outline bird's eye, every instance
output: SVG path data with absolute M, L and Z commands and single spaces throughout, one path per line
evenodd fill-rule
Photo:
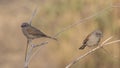
M 97 36 L 101 36 L 101 33 L 96 33 Z
M 27 25 L 24 24 L 23 26 L 25 27 Z
M 20 26 L 22 27 L 26 27 L 27 25 L 28 24 L 24 23 Z

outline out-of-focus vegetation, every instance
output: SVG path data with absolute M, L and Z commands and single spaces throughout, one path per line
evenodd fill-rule
M 32 14 L 33 10 L 37 7 L 38 7 L 37 15 L 35 16 L 33 20 L 32 25 L 46 33 L 51 36 L 52 36 L 64 28 L 76 22 L 92 15 L 108 7 L 112 4 L 120 6 L 120 2 L 117 0 L 111 1 L 113 0 L 104 1 L 106 0 L 25 0 L 27 1 L 21 0 L 0 0 L 0 51 L 0 68 L 23 68 L 26 43 L 26 39 L 22 33 L 21 30 L 20 26 L 22 22 L 25 22 L 29 20 Z M 114 36 L 114 39 L 120 39 L 120 8 L 109 8 L 109 9 L 90 19 L 84 22 L 86 22 L 87 23 L 80 24 L 73 27 L 60 34 L 57 38 L 58 38 L 59 42 L 54 41 L 49 39 L 51 41 L 45 46 L 41 47 L 41 48 L 38 54 L 34 57 L 33 58 L 29 66 L 31 68 L 63 68 L 69 63 L 79 56 L 90 50 L 92 48 L 87 48 L 84 50 L 79 50 L 77 49 L 81 46 L 82 42 L 87 35 L 94 30 L 99 28 L 103 30 L 104 32 L 104 36 L 102 40 L 102 41 L 111 36 Z M 72 68 L 120 68 L 120 43 L 116 43 L 118 44 L 112 44 L 104 48 L 109 51 L 112 56 L 111 56 L 101 49 L 98 50 L 72 66 Z M 44 39 L 38 39 L 40 40 L 35 40 L 38 42 L 42 41 Z

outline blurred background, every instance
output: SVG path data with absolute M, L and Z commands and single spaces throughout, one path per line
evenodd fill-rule
M 29 65 L 29 68 L 65 68 L 65 66 L 78 57 L 83 54 L 92 49 L 87 47 L 83 50 L 79 50 L 77 49 L 81 46 L 82 42 L 86 36 L 94 30 L 99 29 L 103 30 L 104 34 L 104 36 L 101 41 L 101 42 L 111 36 L 115 37 L 110 41 L 120 39 L 120 2 L 119 0 L 106 0 L 108 1 L 102 0 L 0 0 L 0 68 L 23 68 L 26 45 L 26 38 L 23 34 L 20 27 L 22 22 L 28 22 L 35 8 L 38 7 L 37 13 L 35 17 L 33 18 L 32 25 L 45 33 L 50 36 L 53 36 L 60 31 L 74 23 L 78 22 L 83 19 L 98 13 L 98 15 L 91 18 L 80 23 L 82 23 L 83 24 L 78 24 L 69 29 L 68 29 L 57 36 L 58 42 L 48 39 L 46 40 L 49 40 L 49 44 L 46 45 L 41 47 L 40 48 L 39 52 L 33 57 Z M 106 53 L 103 49 L 100 49 L 84 58 L 80 61 L 73 65 L 71 68 L 120 68 L 120 43 L 116 43 L 104 47 L 110 54 Z M 41 38 L 43 39 L 37 39 L 34 43 L 36 44 L 41 42 L 42 41 L 47 39 L 45 38 Z M 111 8 L 111 4 L 119 6 L 119 7 L 117 7 Z M 101 12 L 103 9 L 107 9 L 105 11 Z M 36 48 L 37 49 L 40 47 Z

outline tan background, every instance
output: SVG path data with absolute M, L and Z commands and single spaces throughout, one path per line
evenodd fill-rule
M 35 16 L 33 20 L 32 25 L 39 29 L 40 29 L 47 34 L 51 36 L 52 36 L 64 28 L 68 26 L 73 23 L 90 16 L 108 7 L 112 4 L 120 6 L 120 4 L 119 0 L 113 0 L 115 1 L 110 0 L 104 1 L 106 0 L 0 0 L 0 68 L 23 68 L 26 43 L 26 39 L 22 33 L 21 30 L 20 26 L 22 22 L 25 22 L 29 20 L 32 14 L 33 10 L 37 7 L 38 7 L 37 15 Z M 79 56 L 90 50 L 90 48 L 86 48 L 86 49 L 81 51 L 79 50 L 78 49 L 82 43 L 82 42 L 87 35 L 94 30 L 99 28 L 103 30 L 104 32 L 104 36 L 102 40 L 102 41 L 109 37 L 114 35 L 114 39 L 113 40 L 119 39 L 120 37 L 120 7 L 118 8 L 110 8 L 95 17 L 92 18 L 84 22 L 86 22 L 87 23 L 80 24 L 69 29 L 62 33 L 57 37 L 59 41 L 58 44 L 56 41 L 47 39 L 51 41 L 45 46 L 41 47 L 41 48 L 38 54 L 34 56 L 29 66 L 31 68 L 63 68 L 69 63 Z M 119 63 L 120 65 L 120 45 L 116 44 L 113 44 L 105 47 L 110 53 L 113 57 L 112 57 L 101 49 L 98 50 L 92 54 L 86 57 L 71 67 L 74 68 L 120 68 Z M 44 40 L 40 38 L 38 42 Z

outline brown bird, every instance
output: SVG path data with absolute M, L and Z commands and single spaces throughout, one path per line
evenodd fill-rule
M 82 46 L 78 49 L 84 49 L 87 45 L 88 47 L 97 46 L 101 39 L 103 34 L 102 35 L 102 31 L 98 30 L 96 30 L 94 31 L 87 36 L 83 42 Z
M 22 27 L 23 34 L 28 38 L 26 39 L 34 39 L 43 37 L 50 38 L 56 40 L 58 39 L 48 36 L 41 31 L 27 23 L 22 23 L 21 27 Z
M 56 40 L 58 39 L 48 36 L 41 31 L 27 23 L 26 21 L 24 24 L 23 22 L 21 26 L 23 34 L 26 36 L 27 40 L 26 54 L 24 55 L 28 54 L 27 53 L 27 49 L 30 41 L 34 39 L 44 37 Z M 26 56 L 25 55 L 25 60 L 26 60 Z

